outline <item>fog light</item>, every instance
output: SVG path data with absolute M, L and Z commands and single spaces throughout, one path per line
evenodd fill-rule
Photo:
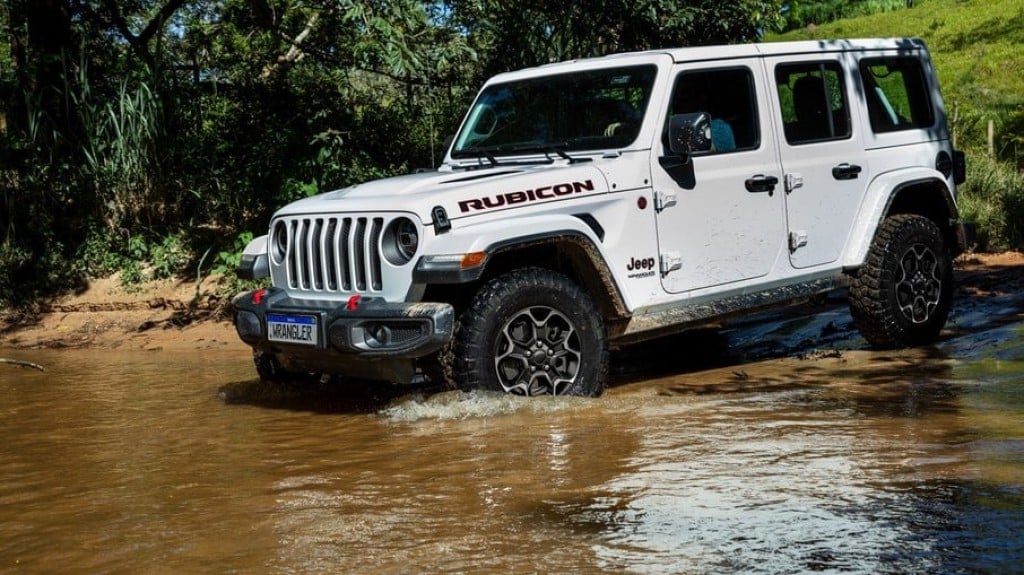
M 380 348 L 388 346 L 391 341 L 391 331 L 389 327 L 383 324 L 370 324 L 365 327 L 364 336 L 366 345 L 371 348 Z

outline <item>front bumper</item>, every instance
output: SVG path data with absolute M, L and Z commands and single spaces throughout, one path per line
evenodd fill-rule
M 450 340 L 454 322 L 454 308 L 446 303 L 389 303 L 380 298 L 361 298 L 356 296 L 345 302 L 292 298 L 282 289 L 271 287 L 237 295 L 233 301 L 235 326 L 240 338 L 255 349 L 273 354 L 287 368 L 296 371 L 317 371 L 401 382 L 412 378 L 414 360 L 436 352 Z M 271 341 L 268 332 L 268 315 L 304 318 L 304 322 L 312 318 L 315 336 L 305 343 Z

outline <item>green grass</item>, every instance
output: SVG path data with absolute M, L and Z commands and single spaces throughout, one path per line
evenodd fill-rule
M 767 41 L 814 39 L 873 37 L 915 37 L 923 39 L 929 46 L 950 114 L 957 113 L 958 133 L 968 141 L 959 144 L 982 149 L 985 145 L 985 124 L 992 119 L 998 129 L 1004 126 L 1013 110 L 1024 107 L 1024 20 L 1024 0 L 917 0 L 912 8 L 843 20 L 767 37 Z
M 1008 249 L 1021 249 L 1024 245 L 1024 174 L 1006 162 L 1000 162 L 981 154 L 968 162 L 968 181 L 960 190 L 958 201 L 962 219 L 976 223 L 977 232 L 976 251 L 998 251 Z

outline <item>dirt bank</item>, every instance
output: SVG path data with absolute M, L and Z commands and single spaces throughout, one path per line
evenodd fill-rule
M 126 290 L 116 276 L 92 282 L 84 292 L 59 299 L 42 307 L 38 313 L 8 313 L 0 317 L 0 348 L 78 348 L 159 350 L 164 349 L 201 349 L 234 347 L 244 352 L 246 348 L 238 339 L 229 321 L 218 312 L 227 303 L 215 296 L 209 279 L 198 286 L 194 283 L 169 280 L 154 282 Z M 1024 254 L 1017 251 L 997 254 L 971 254 L 957 259 L 956 266 L 959 293 L 956 302 L 957 309 L 976 308 L 989 301 L 1024 300 Z M 993 313 L 1019 313 L 1019 306 L 994 306 Z
M 234 347 L 244 351 L 247 347 L 239 341 L 232 326 L 223 312 L 226 302 L 215 294 L 213 282 L 208 278 L 199 284 L 190 281 L 160 280 L 125 289 L 117 276 L 91 281 L 86 290 L 43 304 L 38 312 L 9 312 L 0 316 L 0 348 L 78 348 L 159 350 L 164 349 L 200 349 Z

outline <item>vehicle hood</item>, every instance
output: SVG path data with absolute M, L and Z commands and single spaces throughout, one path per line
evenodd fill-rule
M 578 197 L 608 193 L 608 183 L 602 171 L 590 163 L 578 164 L 560 163 L 532 165 L 505 165 L 480 169 L 448 171 L 431 171 L 371 181 L 296 201 L 278 211 L 276 216 L 353 212 L 381 212 L 400 211 L 417 213 L 424 223 L 429 223 L 431 211 L 441 205 L 451 219 L 500 210 L 514 209 Z

